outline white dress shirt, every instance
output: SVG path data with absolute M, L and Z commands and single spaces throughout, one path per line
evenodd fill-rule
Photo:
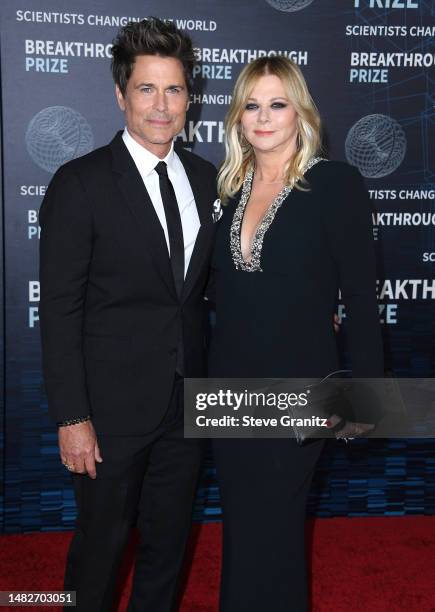
M 149 151 L 132 138 L 125 126 L 123 134 L 123 140 L 137 167 L 151 200 L 164 232 L 168 250 L 170 254 L 170 246 L 165 213 L 160 191 L 159 177 L 154 168 L 161 160 L 167 163 L 168 176 L 173 186 L 179 208 L 183 233 L 185 261 L 184 276 L 186 276 L 196 239 L 200 226 L 200 221 L 192 190 L 183 165 L 174 150 L 173 142 L 166 157 L 162 160 Z

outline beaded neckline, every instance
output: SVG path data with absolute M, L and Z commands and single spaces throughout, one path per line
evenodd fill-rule
M 251 258 L 248 262 L 243 259 L 241 248 L 241 227 L 245 209 L 251 193 L 254 170 L 252 169 L 247 172 L 243 183 L 241 196 L 233 217 L 230 232 L 230 245 L 232 256 L 236 269 L 249 272 L 262 271 L 261 265 L 261 255 L 264 237 L 266 233 L 273 221 L 278 210 L 293 188 L 292 186 L 286 185 L 274 199 L 266 212 L 255 233 L 252 241 L 251 252 Z M 321 161 L 328 161 L 320 157 L 313 157 L 307 164 L 304 170 L 304 174 L 316 164 Z

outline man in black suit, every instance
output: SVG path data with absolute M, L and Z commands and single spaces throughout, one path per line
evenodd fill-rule
M 117 572 L 131 526 L 136 523 L 141 534 L 129 611 L 170 612 L 176 599 L 177 582 L 190 525 L 192 507 L 201 458 L 201 441 L 183 438 L 183 376 L 204 376 L 204 294 L 214 233 L 213 217 L 216 171 L 211 164 L 187 151 L 173 149 L 173 138 L 183 129 L 192 81 L 194 55 L 190 39 L 173 26 L 154 18 L 123 27 L 114 43 L 112 67 L 118 103 L 125 114 L 126 127 L 108 145 L 62 166 L 53 177 L 41 208 L 40 311 L 44 372 L 50 412 L 59 427 L 59 444 L 62 463 L 72 472 L 79 517 L 66 564 L 65 589 L 77 591 L 77 610 L 107 612 L 112 606 Z

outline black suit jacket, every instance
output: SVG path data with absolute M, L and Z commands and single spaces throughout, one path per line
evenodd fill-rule
M 125 145 L 120 131 L 110 144 L 62 166 L 53 177 L 41 207 L 40 281 L 41 285 L 40 314 L 44 374 L 51 417 L 58 422 L 90 413 L 97 432 L 127 434 L 145 433 L 153 430 L 162 419 L 168 406 L 175 370 L 179 335 L 183 330 L 185 375 L 193 377 L 204 375 L 204 333 L 205 313 L 203 295 L 209 272 L 209 261 L 214 235 L 212 208 L 216 195 L 216 170 L 212 164 L 185 150 L 177 150 L 192 188 L 201 223 L 180 300 L 176 293 L 164 233 L 141 177 Z

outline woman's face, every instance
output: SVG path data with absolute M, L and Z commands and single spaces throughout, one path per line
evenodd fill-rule
M 247 141 L 251 144 L 255 151 L 262 152 L 288 152 L 290 156 L 296 149 L 297 125 L 297 114 L 287 95 L 281 80 L 276 75 L 263 75 L 257 81 L 247 101 L 241 119 L 242 131 Z

